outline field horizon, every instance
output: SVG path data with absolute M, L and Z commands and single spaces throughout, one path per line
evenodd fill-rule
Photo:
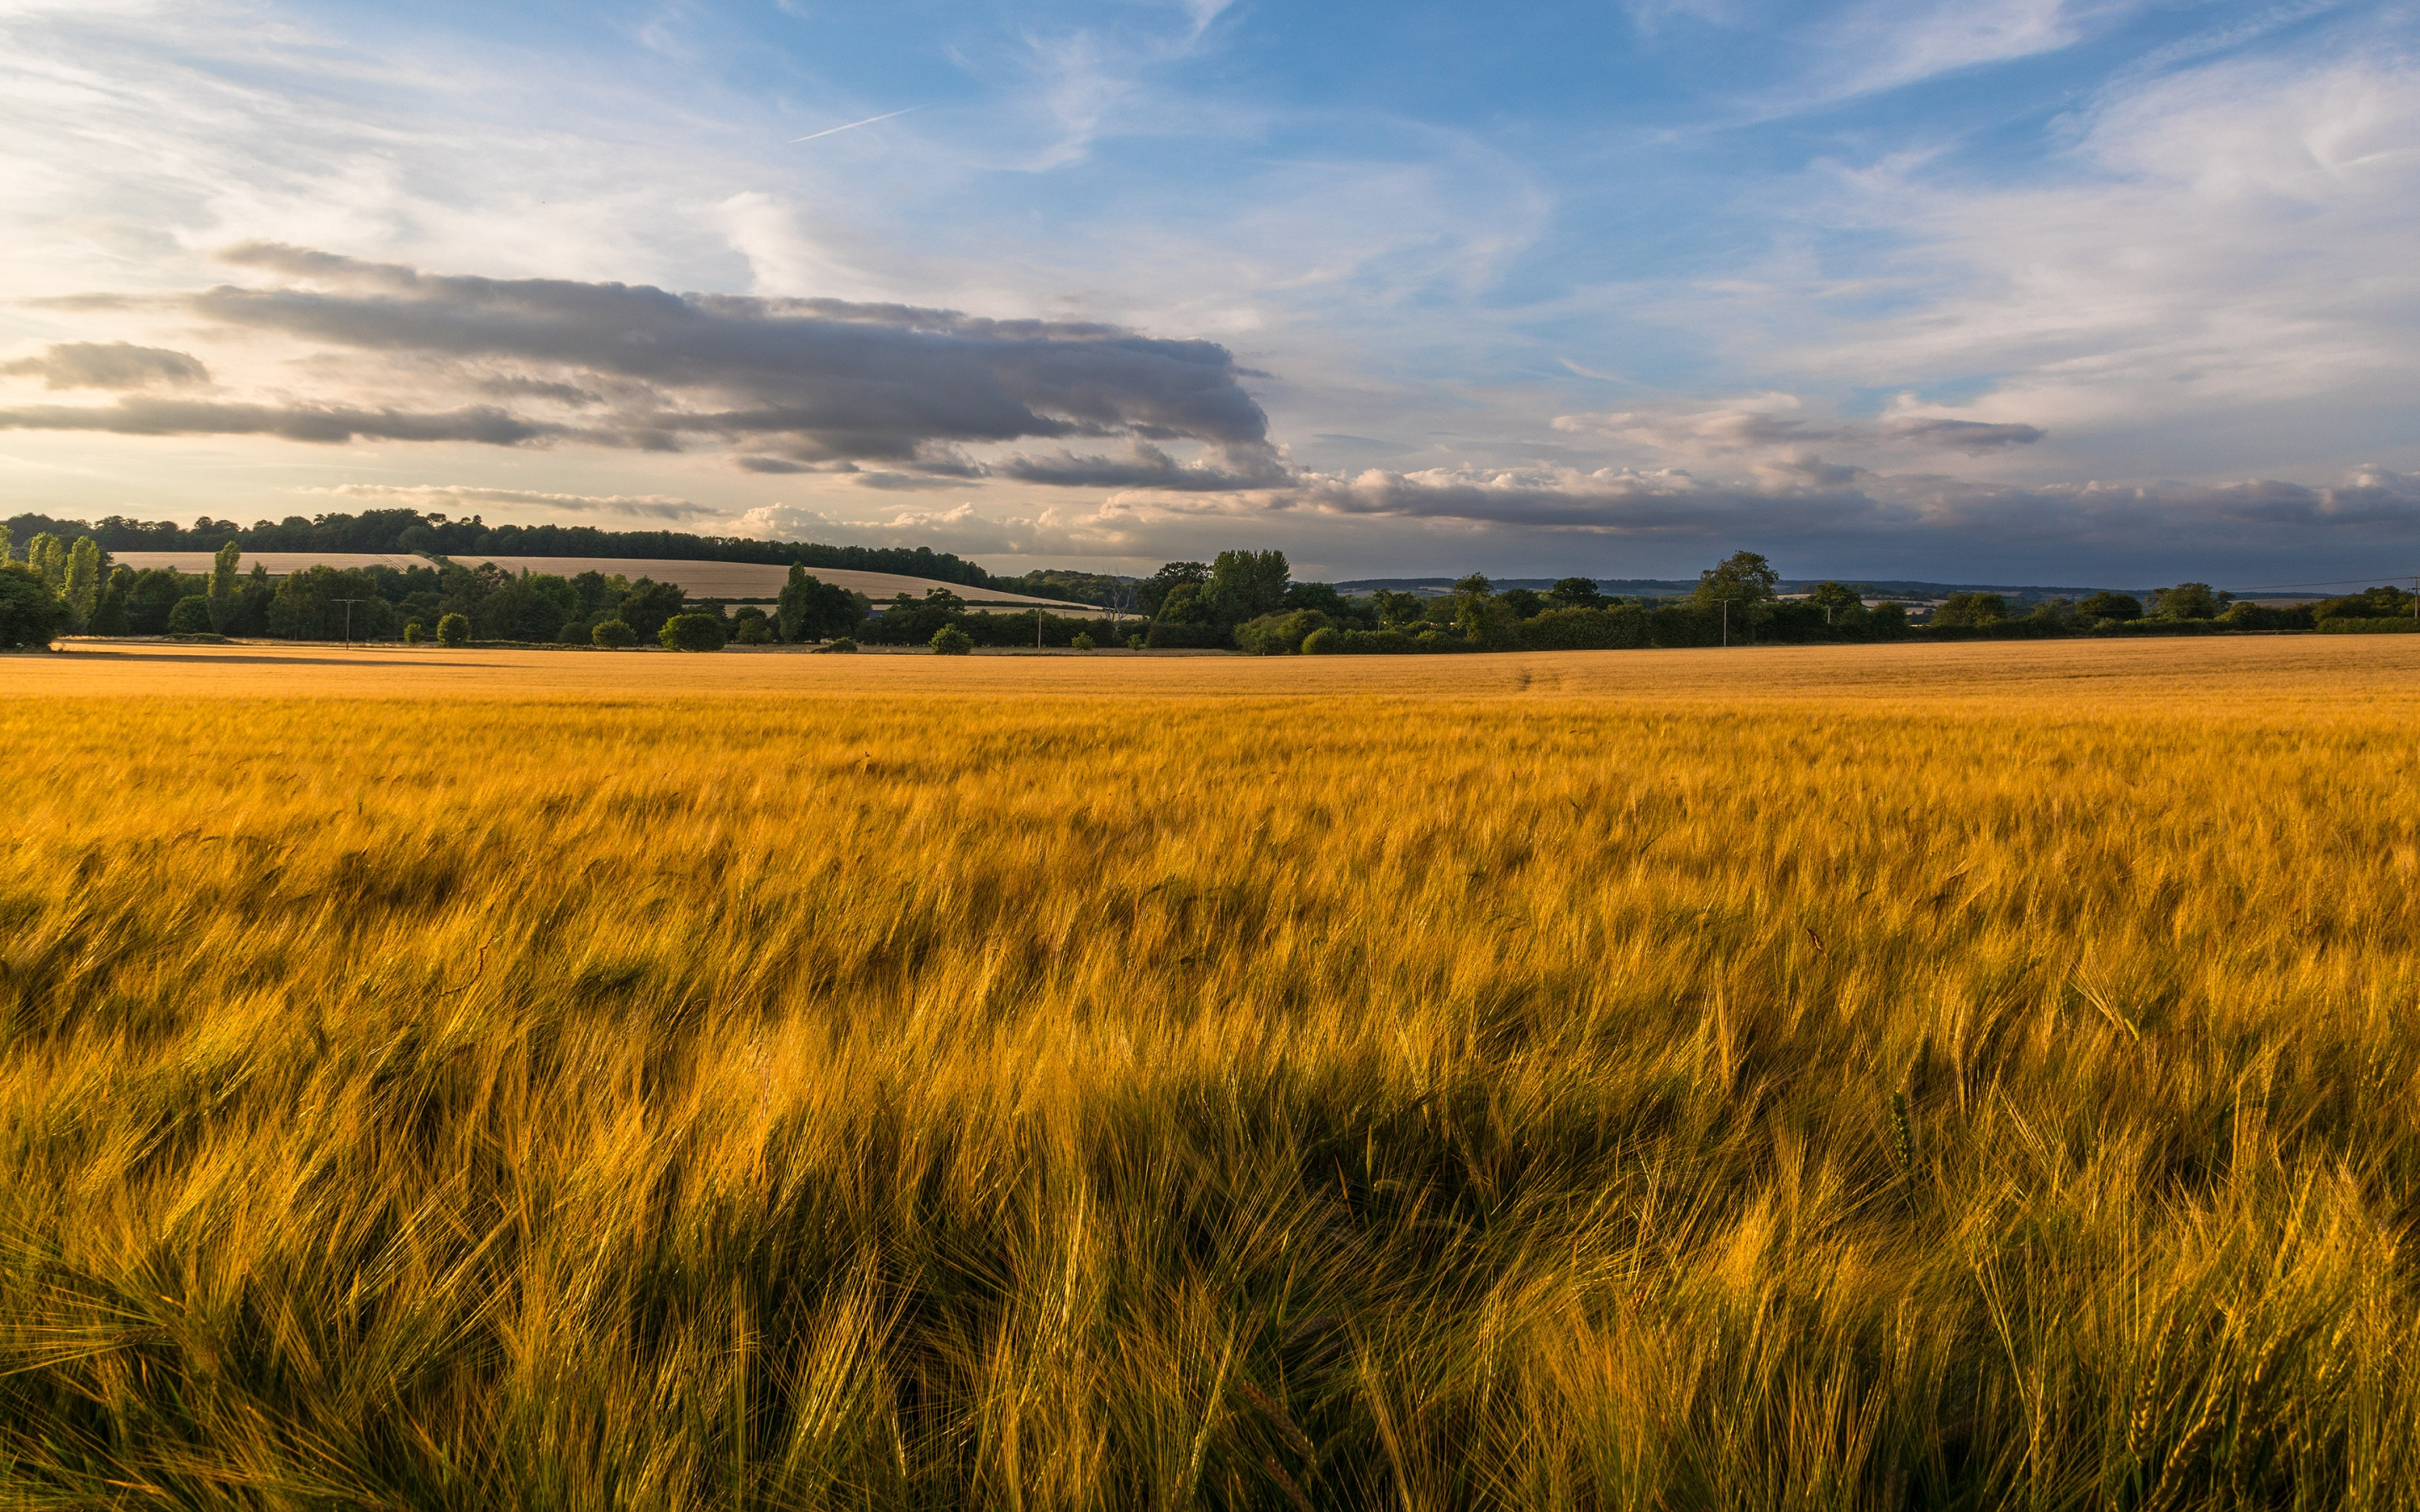
M 0 1503 L 38 1506 L 2050 1508 L 2413 1506 L 2420 1475 L 2420 1298 L 2409 1259 L 2420 1167 L 2418 649 L 2394 638 L 2242 639 L 1357 658 L 815 657 L 80 645 L 1 663 L 0 727 L 17 762 L 0 915 Z

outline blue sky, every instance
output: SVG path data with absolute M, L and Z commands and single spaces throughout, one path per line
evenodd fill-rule
M 0 255 L 0 487 L 45 513 L 256 518 L 404 501 L 458 514 L 933 545 L 994 563 L 1137 568 L 1232 545 L 1281 545 L 1308 573 L 1680 574 L 1745 546 L 1792 572 L 2002 581 L 2271 583 L 2420 568 L 2420 15 L 2398 5 L 1733 3 L 1503 7 L 1231 3 L 490 6 L 64 5 L 0 3 L 0 204 L 16 231 Z M 611 285 L 694 297 L 660 308 Z

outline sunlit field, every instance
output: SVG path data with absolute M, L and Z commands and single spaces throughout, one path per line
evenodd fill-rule
M 1410 658 L 855 657 L 209 648 L 0 658 L 10 821 L 0 853 L 0 1503 L 11 1506 L 589 1508 L 2388 1507 L 2420 1504 L 2420 638 L 2301 638 Z

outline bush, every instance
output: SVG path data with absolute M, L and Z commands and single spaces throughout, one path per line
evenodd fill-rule
M 173 635 L 208 634 L 213 631 L 209 601 L 205 596 L 196 594 L 181 598 L 170 611 L 166 625 L 167 632 Z
M 1156 623 L 1148 630 L 1145 642 L 1150 649 L 1224 649 L 1229 643 L 1228 636 L 1216 625 Z
M 840 637 L 819 647 L 814 654 L 856 654 L 859 650 L 858 642 L 847 637 Z
M 1516 643 L 1523 650 L 1641 649 L 1650 643 L 1651 634 L 1648 614 L 1634 606 L 1618 606 L 1605 609 L 1574 608 L 1551 609 L 1519 625 Z
M 407 623 L 403 631 L 403 640 L 408 644 L 421 644 L 427 638 L 426 628 L 420 621 L 413 620 Z
M 610 619 L 598 623 L 591 629 L 590 638 L 593 645 L 603 650 L 620 650 L 631 648 L 638 643 L 638 636 L 633 627 L 619 619 Z
M 1332 627 L 1323 627 L 1307 636 L 1299 648 L 1302 655 L 1314 656 L 1342 654 L 1343 650 L 1340 632 Z
M 1095 643 L 1090 633 L 1078 631 L 1073 638 L 1070 643 L 1073 650 L 1087 653 L 1095 650 Z
M 1330 622 L 1326 614 L 1313 609 L 1285 613 L 1270 613 L 1238 625 L 1234 632 L 1235 645 L 1249 655 L 1297 655 L 1304 640 L 1314 631 L 1328 627 Z
M 1141 633 L 1128 635 L 1125 639 L 1125 645 L 1130 651 L 1140 651 L 1144 649 L 1146 644 L 1145 638 Z
M 19 564 L 0 565 L 0 648 L 46 647 L 68 625 L 70 614 L 67 607 L 49 588 L 38 572 Z
M 441 616 L 437 627 L 437 639 L 441 645 L 449 648 L 459 648 L 467 643 L 470 634 L 470 622 L 466 616 L 458 611 Z
M 775 643 L 776 638 L 768 622 L 761 617 L 739 622 L 732 640 L 739 645 L 758 646 Z
M 2420 620 L 2410 618 L 2360 618 L 2335 617 L 2319 622 L 2318 628 L 2323 634 L 2372 634 L 2420 633 Z
M 686 613 L 667 619 L 658 633 L 659 642 L 671 650 L 700 653 L 718 652 L 728 642 L 725 628 L 721 617 L 715 615 Z
M 932 652 L 937 655 L 949 656 L 962 656 L 970 654 L 973 647 L 973 641 L 964 631 L 954 625 L 945 625 L 934 633 L 929 642 Z

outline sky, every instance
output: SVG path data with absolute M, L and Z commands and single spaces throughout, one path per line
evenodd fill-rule
M 452 516 L 950 549 L 1008 573 L 1040 565 L 1131 572 L 1233 547 L 1285 549 L 1300 576 L 1683 577 L 1738 548 L 1763 551 L 1787 577 L 2135 586 L 2196 579 L 2242 589 L 2420 573 L 2420 10 L 2409 4 L 1668 0 L 1539 5 L 1174 0 L 414 4 L 0 0 L 0 513 L 251 520 L 405 505 Z

